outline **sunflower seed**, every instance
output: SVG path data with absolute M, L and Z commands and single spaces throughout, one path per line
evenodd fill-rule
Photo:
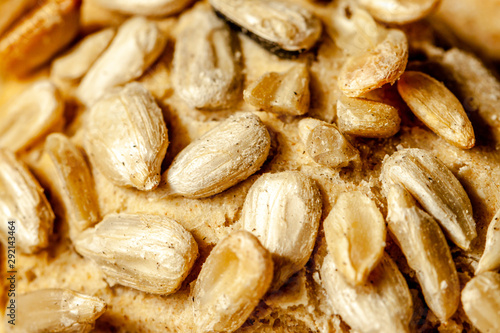
M 486 242 L 484 252 L 478 264 L 476 271 L 476 275 L 487 271 L 491 271 L 496 270 L 500 268 L 500 209 L 495 215 L 489 225 L 486 236 Z
M 445 234 L 458 246 L 463 249 L 468 249 L 472 240 L 476 237 L 476 225 L 472 213 L 472 207 L 466 192 L 458 180 L 443 163 L 429 152 L 421 149 L 411 148 L 398 151 L 384 161 L 381 178 L 386 189 L 393 184 L 400 184 L 413 195 L 426 211 L 433 216 L 444 230 Z
M 223 21 L 219 20 L 210 8 L 200 5 L 183 15 L 179 23 L 179 32 L 174 54 L 173 77 L 177 92 L 186 103 L 192 107 L 197 108 L 219 109 L 231 107 L 237 100 L 241 93 L 241 68 L 236 42 L 229 28 Z M 194 26 L 191 22 L 197 22 Z
M 131 81 L 141 76 L 146 69 L 156 60 L 163 50 L 166 40 L 162 33 L 158 29 L 155 22 L 146 19 L 142 17 L 133 17 L 121 25 L 114 39 L 108 48 L 95 62 L 82 80 L 77 90 L 77 95 L 82 102 L 89 106 L 93 104 L 110 90 L 115 87 Z
M 52 231 L 53 222 L 55 217 L 51 207 L 46 198 L 41 187 L 38 182 L 33 176 L 26 165 L 15 157 L 15 155 L 6 149 L 0 149 L 0 215 L 2 223 L 0 223 L 0 233 L 2 241 L 6 244 L 9 236 L 9 224 L 6 222 L 12 219 L 16 222 L 12 227 L 15 228 L 16 246 L 21 252 L 28 253 L 34 253 L 48 246 L 49 240 L 49 236 Z
M 420 209 L 408 191 L 397 184 L 389 188 L 388 197 L 388 226 L 404 253 L 410 267 L 415 271 L 427 304 L 441 322 L 445 322 L 454 314 L 458 307 L 460 298 L 460 287 L 457 272 L 446 239 L 439 226 L 433 218 Z
M 315 183 L 309 178 L 299 172 L 287 171 L 274 174 L 264 174 L 252 185 L 246 197 L 241 218 L 242 228 L 254 234 L 261 242 L 264 247 L 272 253 L 274 264 L 274 277 L 271 289 L 276 290 L 287 281 L 289 277 L 302 268 L 307 262 L 313 250 L 322 210 L 321 196 Z
M 136 0 L 97 0 L 96 3 L 105 8 L 122 13 L 132 15 L 157 16 L 164 16 L 176 14 L 181 11 L 190 4 L 194 0 L 156 0 L 152 1 Z
M 200 198 L 212 196 L 223 191 L 245 179 L 257 171 L 265 161 L 269 152 L 271 140 L 269 133 L 264 125 L 256 115 L 249 113 L 241 113 L 232 116 L 190 144 L 179 153 L 164 176 L 168 189 L 169 194 L 185 196 L 191 198 Z
M 198 249 L 197 244 L 192 235 L 177 222 L 164 216 L 160 216 L 141 214 L 112 214 L 107 216 L 93 228 L 83 231 L 74 241 L 75 249 L 83 256 L 94 261 L 101 269 L 110 285 L 119 284 L 150 293 L 163 294 L 169 294 L 175 292 L 181 285 L 182 281 L 186 278 L 198 255 Z
M 412 0 L 408 1 L 394 0 L 360 0 L 359 3 L 373 15 L 378 20 L 389 23 L 401 24 L 405 24 L 419 20 L 430 14 L 439 4 L 441 0 Z
M 92 164 L 98 168 L 109 180 L 120 186 L 132 186 L 138 189 L 147 191 L 153 189 L 159 184 L 161 177 L 160 173 L 161 165 L 168 146 L 167 130 L 162 113 L 151 94 L 140 83 L 132 82 L 114 94 L 102 99 L 91 108 L 88 117 L 86 126 L 85 147 L 90 157 Z
M 193 307 L 195 316 L 194 324 L 197 332 L 233 332 L 241 326 L 267 291 L 273 278 L 273 262 L 270 254 L 260 243 L 256 237 L 246 231 L 238 231 L 231 234 L 217 244 L 213 249 L 203 265 L 193 290 L 194 303 Z
M 57 88 L 49 80 L 41 80 L 33 84 L 6 105 L 3 115 L 0 120 L 0 147 L 5 147 L 15 152 L 25 149 L 39 140 L 57 125 L 63 121 L 64 102 Z
M 334 261 L 337 268 L 344 277 L 345 281 L 353 285 L 360 285 L 366 282 L 367 277 L 380 261 L 384 253 L 386 233 L 386 228 L 384 218 L 373 201 L 364 194 L 360 192 L 348 192 L 340 194 L 335 204 L 327 217 L 323 223 L 329 253 Z
M 217 13 L 221 17 L 233 24 L 243 32 L 247 34 L 271 52 L 283 57 L 293 57 L 313 47 L 316 42 L 320 37 L 322 29 L 321 21 L 310 12 L 304 8 L 292 3 L 275 0 L 210 0 L 210 3 Z

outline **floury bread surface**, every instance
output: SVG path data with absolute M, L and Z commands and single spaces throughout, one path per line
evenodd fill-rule
M 163 182 L 153 191 L 144 192 L 116 185 L 90 164 L 96 190 L 100 216 L 116 213 L 162 215 L 174 220 L 192 234 L 198 245 L 199 257 L 178 291 L 166 296 L 151 294 L 117 284 L 111 285 L 97 264 L 77 253 L 70 237 L 68 221 L 70 217 L 64 209 L 63 193 L 58 189 L 57 176 L 40 140 L 18 153 L 18 157 L 26 162 L 45 189 L 56 216 L 54 231 L 47 249 L 33 255 L 17 254 L 17 292 L 22 293 L 50 288 L 66 288 L 103 299 L 108 307 L 95 323 L 95 332 L 194 332 L 194 302 L 191 296 L 198 276 L 207 257 L 218 243 L 233 232 L 244 228 L 240 220 L 246 196 L 254 182 L 263 174 L 287 171 L 298 171 L 316 183 L 322 200 L 322 214 L 315 244 L 310 260 L 277 291 L 267 293 L 237 332 L 349 332 L 349 327 L 330 304 L 322 281 L 323 261 L 329 252 L 322 224 L 342 192 L 359 191 L 372 200 L 386 219 L 388 209 L 380 178 L 384 158 L 407 147 L 424 149 L 441 160 L 459 180 L 470 199 L 478 236 L 472 241 L 468 250 L 463 250 L 449 242 L 452 257 L 457 270 L 461 290 L 473 276 L 484 249 L 488 225 L 500 206 L 500 84 L 475 55 L 453 47 L 446 50 L 437 45 L 434 31 L 427 22 L 417 22 L 402 27 L 409 43 L 409 60 L 406 69 L 423 72 L 444 83 L 462 104 L 474 130 L 476 143 L 473 149 L 461 149 L 448 143 L 417 119 L 399 95 L 395 85 L 386 84 L 367 93 L 362 97 L 389 104 L 397 110 L 401 119 L 399 131 L 386 139 L 372 139 L 345 135 L 350 144 L 359 151 L 359 159 L 343 168 L 330 168 L 317 163 L 308 155 L 306 146 L 299 134 L 299 121 L 304 118 L 259 111 L 243 100 L 243 90 L 269 72 L 284 73 L 300 63 L 309 67 L 310 108 L 306 116 L 337 124 L 337 102 L 344 95 L 337 83 L 343 64 L 355 51 L 344 51 L 336 44 L 329 27 L 333 14 L 342 3 L 336 0 L 331 3 L 290 0 L 310 10 L 322 20 L 324 29 L 316 47 L 291 59 L 278 58 L 246 35 L 233 33 L 238 45 L 236 55 L 244 74 L 241 93 L 230 109 L 221 111 L 193 109 L 177 92 L 173 61 L 178 19 L 193 7 L 187 9 L 179 15 L 167 18 L 155 18 L 156 25 L 167 40 L 165 49 L 159 59 L 137 80 L 150 90 L 163 114 L 168 131 L 168 148 L 161 169 L 164 183 L 165 172 L 182 149 L 237 112 L 253 112 L 269 130 L 271 141 L 268 158 L 256 173 L 219 194 L 199 199 L 170 196 Z M 66 101 L 65 125 L 57 124 L 51 130 L 65 133 L 77 147 L 84 148 L 87 108 L 74 100 L 78 83 L 58 81 L 52 76 L 47 66 L 23 79 L 5 77 L 0 80 L 0 118 L 5 111 L 4 104 L 39 78 L 49 78 L 56 82 Z M 385 250 L 396 264 L 408 283 L 413 305 L 409 329 L 414 333 L 436 328 L 445 332 L 478 332 L 461 308 L 444 324 L 427 307 L 415 274 L 391 235 L 387 234 Z M 101 8 L 93 1 L 84 1 L 81 10 L 82 31 L 90 31 L 96 27 L 118 26 L 127 17 Z M 210 8 L 202 1 L 194 5 L 195 10 Z M 406 319 L 406 309 L 396 309 L 403 314 Z M 5 262 L 2 257 L 2 272 L 5 272 Z

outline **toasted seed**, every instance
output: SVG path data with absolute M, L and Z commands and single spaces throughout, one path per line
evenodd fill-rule
M 200 5 L 183 15 L 179 23 L 180 30 L 175 47 L 173 71 L 173 77 L 176 91 L 187 104 L 195 108 L 221 109 L 231 107 L 241 95 L 241 84 L 242 78 L 241 74 L 240 53 L 237 49 L 236 42 L 229 28 L 223 21 L 219 20 L 208 6 Z
M 265 126 L 256 115 L 249 113 L 240 113 L 232 116 L 190 144 L 177 155 L 164 177 L 171 194 L 192 198 L 199 198 L 208 197 L 219 193 L 238 183 L 259 170 L 266 159 L 269 152 L 271 139 Z
M 25 12 L 30 9 L 36 4 L 36 0 L 4 0 L 0 5 L 0 13 L 3 13 L 0 17 L 0 35 L 2 35 L 7 28 Z
M 178 223 L 168 217 L 143 214 L 110 214 L 94 227 L 84 231 L 74 240 L 75 248 L 81 255 L 96 262 L 103 272 L 110 285 L 119 284 L 143 291 L 158 294 L 169 294 L 174 292 L 179 288 L 191 269 L 198 255 L 198 248 L 193 236 Z
M 85 147 L 90 157 L 92 164 L 97 167 L 104 176 L 116 184 L 122 186 L 132 186 L 140 190 L 152 190 L 159 184 L 161 177 L 161 164 L 165 155 L 168 145 L 167 129 L 164 121 L 162 112 L 149 92 L 140 83 L 132 82 L 117 92 L 102 99 L 93 106 L 90 110 L 86 126 Z
M 409 266 L 414 269 L 423 292 L 426 303 L 441 322 L 445 322 L 454 314 L 458 307 L 460 296 L 460 287 L 457 272 L 446 239 L 439 226 L 434 219 L 417 206 L 415 201 L 408 191 L 397 184 L 389 188 L 388 197 L 388 225 L 407 259 Z
M 294 66 L 284 73 L 278 73 L 274 72 L 266 73 L 250 85 L 244 92 L 244 98 L 246 102 L 252 105 L 260 110 L 295 116 L 304 114 L 308 112 L 310 100 L 309 80 L 309 73 L 306 65 L 300 64 Z
M 373 201 L 363 193 L 359 192 L 347 192 L 339 195 L 335 204 L 327 217 L 323 223 L 329 253 L 334 261 L 337 268 L 344 277 L 345 281 L 353 285 L 359 285 L 364 284 L 370 273 L 378 264 L 384 253 L 386 233 L 386 228 L 384 218 Z
M 57 89 L 49 80 L 42 80 L 34 83 L 7 104 L 0 120 L 0 147 L 4 147 L 16 152 L 25 148 L 37 141 L 62 121 L 64 106 L 64 102 Z
M 357 163 L 360 159 L 358 150 L 352 146 L 334 125 L 312 118 L 304 118 L 299 123 L 299 134 L 305 146 L 307 153 L 316 163 L 332 168 L 339 168 L 347 166 L 352 163 Z
M 470 121 L 467 116 L 461 103 L 445 85 L 426 74 L 420 72 L 408 71 L 403 74 L 398 82 L 398 90 L 401 96 L 408 105 L 414 114 L 434 132 L 451 144 L 463 149 L 469 149 L 475 146 L 475 139 L 474 130 Z
M 489 271 L 498 270 L 500 267 L 500 209 L 495 215 L 489 225 L 486 236 L 486 242 L 484 252 L 480 260 L 476 269 L 476 275 L 484 272 Z
M 104 8 L 126 14 L 134 15 L 155 16 L 165 16 L 175 14 L 181 11 L 190 4 L 193 0 L 155 0 L 151 1 L 137 0 L 97 0 L 96 3 Z
M 295 4 L 276 0 L 210 0 L 210 3 L 217 13 L 229 22 L 233 24 L 270 51 L 280 56 L 288 57 L 297 55 L 309 49 L 314 45 L 321 35 L 322 27 L 320 20 L 307 10 Z
M 270 254 L 260 243 L 257 238 L 247 231 L 238 231 L 231 234 L 219 242 L 213 249 L 203 265 L 193 290 L 195 319 L 194 324 L 198 333 L 207 332 L 233 332 L 241 326 L 267 291 L 273 278 L 273 262 Z
M 445 234 L 458 246 L 463 249 L 468 249 L 472 240 L 476 237 L 476 228 L 472 213 L 472 207 L 466 192 L 458 180 L 440 160 L 427 151 L 420 149 L 412 148 L 398 151 L 384 161 L 381 178 L 385 187 L 395 184 L 401 185 L 412 194 L 425 210 L 433 216 L 444 230 Z
M 79 14 L 80 0 L 48 0 L 30 12 L 0 37 L 0 67 L 3 71 L 19 75 L 24 75 L 43 64 L 70 42 L 77 34 L 79 27 Z
M 338 80 L 338 85 L 341 91 L 346 95 L 350 97 L 358 97 L 387 83 L 393 83 L 404 73 L 408 59 L 408 42 L 405 34 L 401 31 L 397 29 L 389 29 L 384 33 L 385 37 L 375 46 L 361 53 L 352 56 L 347 59 L 340 72 Z
M 429 14 L 437 7 L 441 0 L 412 0 L 408 1 L 394 0 L 360 0 L 360 4 L 365 8 L 378 20 L 389 23 L 404 24 L 420 20 Z
M 500 274 L 493 272 L 485 272 L 475 277 L 467 283 L 462 292 L 461 298 L 464 310 L 467 316 L 478 329 L 483 333 L 492 333 L 500 331 Z
M 108 49 L 99 57 L 84 77 L 81 82 L 77 90 L 77 94 L 81 101 L 89 106 L 93 104 L 107 92 L 112 88 L 126 83 L 142 75 L 145 70 L 156 60 L 163 50 L 166 40 L 153 21 L 150 21 L 142 17 L 133 17 L 121 25 L 116 35 Z
M 274 263 L 274 276 L 271 290 L 277 290 L 287 281 L 290 276 L 305 266 L 313 250 L 322 210 L 322 205 L 320 193 L 315 183 L 309 178 L 298 172 L 286 171 L 274 174 L 264 174 L 252 185 L 246 197 L 241 217 L 242 228 L 254 234 L 268 251 L 272 254 Z
M 17 297 L 17 302 L 16 307 L 21 310 L 17 312 L 18 316 L 15 321 L 16 325 L 8 325 L 8 332 L 17 332 L 30 333 L 41 332 L 64 333 L 76 332 L 85 333 L 93 330 L 96 319 L 100 317 L 106 310 L 106 303 L 98 297 L 89 296 L 69 289 L 42 289 L 23 294 Z
M 384 254 L 380 263 L 370 275 L 366 284 L 358 286 L 353 286 L 348 283 L 337 268 L 331 255 L 325 256 L 320 272 L 321 280 L 329 299 L 330 304 L 335 314 L 340 315 L 345 322 L 353 329 L 362 333 L 398 332 L 409 332 L 409 324 L 413 312 L 411 295 L 406 281 L 396 265 L 388 255 Z
M 51 66 L 51 77 L 57 80 L 68 82 L 75 82 L 81 79 L 85 75 L 92 65 L 104 51 L 108 46 L 115 34 L 115 28 L 107 28 L 86 37 L 81 41 L 66 54 L 54 60 Z
M 48 246 L 49 236 L 52 230 L 53 222 L 55 217 L 51 207 L 46 198 L 41 187 L 38 182 L 33 176 L 26 165 L 15 157 L 13 153 L 5 149 L 0 149 L 0 217 L 2 222 L 0 225 L 0 234 L 2 242 L 7 245 L 8 236 L 15 237 L 16 246 L 21 252 L 28 253 L 34 253 Z M 9 222 L 12 218 L 15 222 L 11 229 L 14 229 L 15 235 L 9 234 Z
M 337 102 L 337 113 L 339 130 L 344 133 L 357 136 L 372 138 L 384 138 L 391 137 L 399 131 L 401 120 L 397 109 L 390 105 L 383 103 L 364 99 L 342 96 Z
M 82 231 L 94 225 L 99 219 L 98 204 L 91 172 L 82 154 L 74 144 L 63 134 L 53 133 L 46 138 L 45 145 L 45 152 L 47 152 L 55 168 L 58 179 L 57 183 L 61 191 L 70 231 L 71 238 L 73 238 Z

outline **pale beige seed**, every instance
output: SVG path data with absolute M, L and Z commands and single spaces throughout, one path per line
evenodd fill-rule
M 150 21 L 142 17 L 132 17 L 120 26 L 115 37 L 107 49 L 95 62 L 82 80 L 77 90 L 77 95 L 82 102 L 89 106 L 93 104 L 100 98 L 113 88 L 131 81 L 141 76 L 148 67 L 156 60 L 163 50 L 166 42 L 165 37 L 153 21 Z
M 271 72 L 265 74 L 249 85 L 244 92 L 244 97 L 245 101 L 260 110 L 295 116 L 302 115 L 308 112 L 310 103 L 309 76 L 307 65 L 303 64 L 299 64 L 292 67 L 287 71 L 283 73 Z
M 237 49 L 235 37 L 225 23 L 216 16 L 208 5 L 198 5 L 192 10 L 183 15 L 178 26 L 179 31 L 175 48 L 173 64 L 173 79 L 176 92 L 188 105 L 194 108 L 219 109 L 229 108 L 236 103 L 241 96 L 241 83 L 242 79 L 241 68 L 241 52 Z
M 50 75 L 53 80 L 73 83 L 81 79 L 87 72 L 93 64 L 109 45 L 115 34 L 115 28 L 108 28 L 97 32 L 88 36 L 83 39 L 67 53 L 59 57 L 52 62 Z
M 25 253 L 34 253 L 48 246 L 49 236 L 52 231 L 53 222 L 55 217 L 51 207 L 44 194 L 43 190 L 26 165 L 15 157 L 13 153 L 5 149 L 0 149 L 0 217 L 2 222 L 0 225 L 0 231 L 1 239 L 4 244 L 8 244 L 8 241 L 15 241 L 16 248 Z M 15 228 L 14 235 L 8 233 Z M 14 220 L 14 225 L 6 222 Z
M 57 175 L 56 186 L 60 189 L 66 215 L 70 230 L 70 236 L 73 238 L 82 231 L 92 226 L 99 220 L 98 203 L 93 180 L 92 174 L 82 153 L 64 134 L 54 133 L 47 137 L 45 144 L 45 152 L 49 155 Z
M 366 50 L 348 58 L 340 71 L 338 79 L 338 86 L 343 93 L 350 97 L 358 97 L 387 83 L 393 84 L 404 72 L 408 59 L 408 42 L 405 34 L 401 30 L 395 29 L 390 29 L 385 33 L 385 37 L 376 45 Z
M 425 210 L 433 216 L 438 222 L 447 236 L 458 246 L 463 249 L 468 249 L 472 240 L 477 236 L 475 222 L 473 218 L 472 205 L 464 189 L 458 180 L 448 168 L 437 158 L 427 151 L 422 149 L 411 148 L 401 150 L 395 153 L 391 157 L 384 160 L 381 178 L 386 189 L 393 184 L 401 185 L 412 194 Z
M 337 123 L 340 131 L 344 133 L 356 136 L 372 138 L 384 138 L 391 137 L 399 131 L 401 120 L 397 109 L 391 105 L 366 99 L 354 98 L 343 96 L 337 101 Z
M 500 331 L 500 274 L 493 272 L 485 272 L 471 279 L 462 291 L 462 295 L 461 299 L 465 313 L 479 331 L 483 333 L 494 333 Z
M 0 147 L 4 147 L 16 152 L 26 148 L 40 140 L 45 135 L 63 120 L 64 102 L 57 88 L 48 79 L 35 82 L 20 94 L 14 97 L 5 107 L 0 118 Z
M 460 298 L 460 287 L 457 273 L 446 238 L 435 220 L 421 209 L 417 205 L 414 198 L 402 187 L 398 185 L 390 186 L 387 196 L 388 202 L 388 226 L 402 250 L 410 266 L 415 272 L 422 290 L 426 303 L 441 322 L 445 322 L 454 314 L 458 307 Z
M 249 33 L 256 38 L 270 50 L 279 53 L 280 49 L 286 52 L 302 52 L 309 49 L 314 45 L 321 35 L 322 28 L 321 21 L 314 14 L 302 7 L 292 3 L 276 0 L 210 0 L 210 3 L 216 11 L 222 15 L 229 21 L 240 27 L 245 33 Z
M 158 294 L 169 294 L 176 291 L 189 273 L 198 255 L 198 246 L 192 235 L 177 222 L 165 216 L 141 214 L 110 214 L 94 227 L 83 231 L 74 241 L 76 251 L 85 257 L 94 261 L 101 269 L 110 285 L 119 284 L 133 288 L 141 291 Z
M 16 302 L 17 312 L 16 325 L 7 325 L 7 332 L 37 333 L 41 332 L 62 333 L 85 333 L 93 331 L 95 325 L 95 321 L 106 311 L 106 303 L 100 298 L 91 296 L 68 289 L 42 289 L 22 294 L 16 297 Z
M 246 197 L 241 216 L 242 228 L 254 234 L 272 255 L 274 263 L 274 276 L 271 290 L 277 290 L 295 273 L 304 267 L 309 259 L 315 244 L 322 208 L 321 196 L 316 184 L 309 178 L 298 172 L 286 171 L 278 173 L 262 175 L 251 187 Z
M 85 129 L 85 148 L 93 165 L 99 169 L 105 177 L 120 186 L 130 186 L 147 191 L 156 188 L 161 178 L 161 167 L 168 145 L 167 130 L 162 113 L 151 94 L 140 83 L 132 82 L 115 93 L 100 100 L 90 109 Z
M 308 154 L 316 163 L 332 168 L 338 168 L 345 167 L 351 164 L 357 164 L 360 160 L 359 151 L 349 143 L 345 137 L 340 132 L 335 125 L 331 124 L 312 118 L 304 118 L 298 124 L 300 136 Z
M 359 192 L 347 192 L 339 195 L 335 204 L 327 217 L 323 223 L 329 253 L 334 261 L 337 268 L 347 282 L 352 285 L 360 285 L 366 282 L 369 274 L 378 264 L 384 253 L 386 234 L 386 228 L 384 218 L 373 201 L 363 193 Z
M 64 47 L 76 36 L 79 28 L 79 11 L 81 0 L 52 0 L 44 2 L 15 23 L 11 28 L 0 37 L 0 69 L 4 72 L 19 75 L 24 75 L 43 64 Z
M 378 20 L 388 23 L 405 24 L 419 20 L 425 17 L 438 7 L 440 0 L 360 0 L 359 2 L 365 9 L 369 11 L 371 15 Z
M 408 71 L 403 74 L 398 82 L 397 88 L 401 96 L 416 116 L 434 132 L 448 142 L 453 145 L 463 149 L 469 149 L 475 146 L 475 139 L 474 130 L 470 121 L 461 103 L 447 87 L 442 83 L 426 74 L 420 72 Z
M 175 14 L 181 11 L 190 4 L 194 0 L 150 0 L 146 1 L 142 0 L 97 0 L 96 3 L 102 7 L 108 9 L 119 12 L 124 14 L 133 15 L 156 16 L 166 16 Z
M 324 259 L 320 272 L 322 284 L 326 291 L 330 305 L 334 313 L 341 316 L 343 320 L 353 329 L 362 333 L 378 333 L 382 332 L 393 333 L 410 332 L 409 325 L 413 313 L 412 298 L 406 281 L 396 265 L 388 255 L 384 254 L 380 263 L 370 275 L 366 284 L 358 286 L 353 286 L 348 283 L 337 268 L 331 255 L 327 255 Z
M 193 293 L 194 325 L 196 333 L 209 332 L 233 332 L 241 326 L 267 291 L 273 278 L 273 263 L 271 255 L 260 243 L 257 238 L 247 231 L 238 231 L 231 234 L 219 242 L 213 249 L 204 264 L 194 286 Z
M 191 198 L 203 198 L 217 194 L 242 181 L 260 169 L 268 155 L 271 141 L 269 133 L 265 126 L 256 115 L 249 113 L 239 113 L 230 117 L 183 149 L 176 157 L 167 171 L 164 175 L 168 194 L 179 195 Z
M 484 251 L 476 269 L 476 275 L 484 272 L 489 271 L 498 270 L 500 267 L 500 209 L 495 215 L 489 225 L 486 236 L 486 242 Z
M 3 13 L 0 17 L 0 35 L 3 34 L 6 29 L 17 19 L 24 13 L 30 9 L 36 4 L 36 0 L 5 0 L 0 3 L 0 13 Z

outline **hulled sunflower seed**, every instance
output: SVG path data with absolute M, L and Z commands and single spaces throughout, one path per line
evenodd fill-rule
M 378 20 L 389 23 L 404 24 L 420 20 L 432 12 L 437 7 L 440 2 L 439 0 L 412 0 L 408 1 L 394 0 L 360 0 L 360 4 L 365 8 Z
M 426 74 L 420 72 L 408 71 L 403 74 L 398 82 L 397 87 L 401 96 L 416 116 L 434 132 L 451 144 L 463 149 L 471 149 L 475 144 L 475 139 L 474 130 L 470 121 L 460 101 L 448 90 L 444 84 Z
M 179 23 L 179 32 L 176 43 L 173 64 L 173 79 L 176 87 L 176 91 L 189 106 L 196 108 L 219 109 L 231 107 L 237 100 L 241 93 L 241 74 L 240 53 L 237 49 L 236 41 L 228 26 L 216 16 L 208 6 L 198 5 L 194 9 L 183 15 Z
M 347 166 L 352 163 L 357 163 L 360 159 L 359 153 L 340 132 L 335 125 L 331 124 L 312 118 L 304 118 L 298 124 L 300 136 L 308 154 L 316 163 L 332 168 L 339 168 Z
M 15 228 L 16 246 L 21 252 L 28 253 L 34 253 L 43 248 L 48 247 L 49 236 L 52 231 L 53 222 L 55 217 L 51 207 L 46 198 L 41 187 L 38 182 L 33 176 L 26 165 L 15 157 L 13 153 L 4 149 L 0 149 L 0 215 L 1 219 L 0 230 L 1 239 L 6 245 L 9 238 L 9 227 L 8 221 L 12 219 L 15 221 L 15 225 L 10 230 Z
M 391 332 L 395 333 L 404 332 L 409 332 L 409 325 L 413 312 L 411 295 L 406 281 L 396 265 L 386 253 L 380 263 L 370 275 L 366 284 L 358 286 L 352 286 L 345 280 L 335 264 L 333 259 L 329 254 L 325 257 L 320 271 L 322 284 L 325 289 L 334 313 L 340 315 L 345 322 L 353 329 L 362 333 L 368 333 Z
M 162 33 L 158 29 L 155 22 L 146 19 L 142 17 L 133 17 L 121 25 L 115 37 L 108 48 L 95 62 L 82 80 L 77 90 L 77 97 L 88 106 L 93 104 L 100 98 L 106 94 L 110 89 L 129 82 L 142 75 L 145 70 L 156 60 L 163 50 L 166 40 Z
M 337 123 L 340 131 L 352 135 L 371 138 L 384 138 L 391 137 L 399 131 L 401 120 L 397 109 L 390 105 L 383 103 L 364 99 L 342 96 L 337 102 L 337 115 L 338 119 Z
M 264 174 L 252 185 L 246 197 L 241 218 L 242 228 L 254 234 L 268 251 L 272 254 L 274 263 L 274 276 L 271 290 L 277 290 L 287 281 L 289 277 L 302 268 L 307 262 L 313 250 L 322 210 L 321 196 L 315 183 L 309 178 L 299 172 L 287 171 L 274 174 Z
M 284 57 L 288 57 L 295 56 L 311 48 L 320 37 L 322 29 L 321 21 L 306 9 L 294 4 L 277 0 L 210 0 L 210 3 L 217 13 L 229 22 L 236 26 L 271 52 Z
M 256 115 L 249 113 L 241 113 L 232 116 L 190 144 L 179 153 L 164 176 L 168 189 L 169 194 L 185 196 L 191 198 L 201 198 L 211 196 L 221 192 L 238 183 L 259 170 L 266 159 L 269 152 L 271 140 L 266 127 Z
M 175 14 L 181 11 L 190 4 L 194 0 L 155 0 L 151 1 L 137 0 L 128 0 L 124 1 L 120 0 L 97 0 L 96 3 L 105 8 L 122 13 L 132 15 L 157 16 L 165 16 Z
M 11 73 L 18 75 L 24 75 L 43 64 L 70 42 L 77 34 L 79 27 L 79 11 L 81 0 L 51 0 L 44 2 L 39 6 L 30 12 L 22 19 L 17 21 L 0 39 L 0 67 L 4 72 Z
M 500 209 L 495 215 L 489 225 L 486 236 L 486 242 L 484 252 L 480 260 L 476 269 L 476 275 L 484 272 L 489 271 L 496 270 L 500 268 Z
M 345 281 L 353 285 L 360 285 L 366 282 L 367 277 L 380 261 L 384 253 L 386 233 L 386 228 L 384 218 L 373 201 L 363 193 L 359 192 L 347 192 L 339 195 L 335 204 L 327 217 L 323 223 L 329 253 L 334 261 L 337 268 L 344 277 Z
M 467 316 L 478 329 L 483 333 L 492 333 L 500 331 L 500 274 L 493 272 L 485 272 L 475 277 L 467 283 L 462 292 L 461 298 L 464 310 Z
M 295 116 L 302 115 L 308 112 L 310 100 L 309 81 L 309 73 L 306 65 L 300 64 L 294 66 L 284 73 L 278 73 L 274 72 L 266 73 L 250 85 L 244 92 L 244 98 L 246 102 L 252 105 L 260 110 Z
M 92 226 L 98 221 L 99 217 L 97 196 L 95 192 L 94 184 L 91 172 L 82 154 L 74 144 L 63 134 L 53 133 L 46 138 L 45 145 L 45 151 L 49 156 L 55 169 L 58 178 L 57 182 L 60 189 L 69 226 L 71 239 L 82 231 Z
M 115 28 L 108 28 L 95 33 L 86 37 L 81 41 L 66 54 L 53 61 L 51 67 L 51 77 L 57 80 L 71 83 L 80 80 L 85 75 L 92 65 L 104 51 L 108 46 L 115 34 Z
M 213 249 L 203 265 L 193 290 L 195 321 L 194 319 L 195 332 L 199 333 L 206 332 L 233 332 L 241 326 L 267 291 L 273 278 L 273 262 L 270 254 L 260 243 L 257 238 L 247 231 L 238 231 L 231 234 L 217 244 Z
M 122 186 L 132 186 L 140 190 L 152 190 L 159 184 L 161 177 L 161 164 L 165 155 L 168 145 L 167 129 L 164 121 L 162 112 L 149 92 L 140 83 L 132 82 L 117 92 L 102 99 L 91 107 L 86 126 L 85 147 L 90 157 L 92 164 L 97 167 L 104 176 L 116 184 Z
M 7 104 L 0 120 L 0 147 L 5 147 L 15 152 L 26 148 L 40 139 L 45 135 L 63 120 L 64 102 L 57 88 L 49 80 L 41 80 L 33 84 Z
M 17 19 L 25 12 L 30 9 L 36 4 L 36 0 L 4 0 L 0 5 L 0 13 L 3 13 L 0 17 L 0 35 L 2 35 L 7 28 Z
M 458 180 L 440 160 L 427 151 L 421 149 L 411 148 L 398 151 L 384 161 L 381 178 L 385 187 L 395 184 L 401 185 L 413 195 L 426 211 L 437 220 L 447 236 L 458 246 L 463 249 L 468 249 L 472 240 L 476 237 L 476 227 L 472 212 L 472 207 L 466 192 Z
M 434 219 L 419 208 L 410 193 L 398 184 L 390 187 L 387 195 L 388 203 L 388 226 L 402 250 L 411 268 L 415 270 L 420 285 L 426 302 L 429 307 L 441 322 L 445 322 L 454 314 L 458 307 L 460 298 L 460 287 L 457 272 L 446 239 L 439 226 Z
M 388 29 L 384 34 L 379 43 L 363 52 L 349 57 L 343 66 L 339 74 L 338 85 L 341 91 L 346 95 L 350 97 L 358 97 L 387 83 L 393 84 L 404 72 L 408 59 L 408 42 L 405 34 L 401 31 L 397 29 Z
M 23 294 L 17 297 L 17 307 L 22 310 L 18 312 L 18 317 L 16 321 L 16 325 L 8 325 L 8 332 L 16 332 L 31 333 L 42 332 L 65 333 L 77 332 L 82 333 L 91 332 L 94 328 L 95 321 L 106 311 L 106 303 L 98 297 L 89 296 L 84 294 L 67 289 L 42 289 Z
M 179 288 L 191 269 L 198 255 L 198 249 L 197 244 L 192 235 L 177 222 L 164 216 L 140 214 L 112 214 L 107 216 L 93 228 L 83 231 L 74 241 L 76 251 L 85 257 L 94 261 L 101 269 L 110 285 L 119 284 L 150 293 L 163 294 L 169 294 L 174 292 Z

